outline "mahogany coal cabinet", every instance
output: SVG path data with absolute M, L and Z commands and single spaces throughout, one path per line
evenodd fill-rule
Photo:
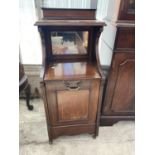
M 46 115 L 48 134 L 50 142 L 59 136 L 64 135 L 72 135 L 84 133 L 88 133 L 93 135 L 95 138 L 98 134 L 99 123 L 100 117 L 100 109 L 101 105 L 104 81 L 105 77 L 101 71 L 101 65 L 99 64 L 98 47 L 98 41 L 104 25 L 104 23 L 100 21 L 93 19 L 89 20 L 79 19 L 69 19 L 72 17 L 67 17 L 67 19 L 64 17 L 59 18 L 59 20 L 55 20 L 56 17 L 53 18 L 53 9 L 43 9 L 45 15 L 48 15 L 48 20 L 47 17 L 40 20 L 35 23 L 39 30 L 42 42 L 43 59 L 42 72 L 42 79 L 41 83 L 42 93 Z M 52 17 L 50 19 L 51 13 Z

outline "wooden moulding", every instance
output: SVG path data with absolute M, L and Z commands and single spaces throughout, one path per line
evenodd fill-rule
M 54 19 L 52 20 L 56 19 L 59 20 L 64 19 L 62 20 L 67 19 L 72 19 L 87 20 L 85 19 L 90 20 L 94 20 L 96 15 L 96 9 L 62 9 L 46 8 L 42 8 L 43 19 Z

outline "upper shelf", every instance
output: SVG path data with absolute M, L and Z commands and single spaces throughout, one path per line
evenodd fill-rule
M 35 25 L 36 26 L 103 26 L 106 24 L 102 21 L 94 20 L 40 20 L 36 22 Z

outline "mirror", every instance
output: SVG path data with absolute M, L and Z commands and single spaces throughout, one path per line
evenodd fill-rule
M 88 31 L 58 31 L 56 32 L 51 32 L 51 42 L 53 55 L 65 55 L 80 54 L 87 54 L 88 46 Z

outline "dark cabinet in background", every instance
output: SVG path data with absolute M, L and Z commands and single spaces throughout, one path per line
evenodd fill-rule
M 106 79 L 105 88 L 103 94 L 102 106 L 101 113 L 101 117 L 100 119 L 101 125 L 111 125 L 121 120 L 134 120 L 135 116 L 135 28 L 134 17 L 135 1 L 133 0 L 121 0 L 119 8 L 118 17 L 116 23 L 115 22 L 116 26 L 115 25 L 116 32 L 113 49 L 113 54 L 111 64 L 112 65 L 107 68 L 108 67 L 103 66 L 103 72 L 106 72 Z
M 126 49 L 130 49 L 128 50 L 133 49 L 134 51 L 135 47 L 135 27 L 132 26 L 132 27 L 117 26 L 117 30 L 115 42 L 115 46 L 114 49 L 117 50 Z
M 135 68 L 135 64 L 134 53 L 133 51 L 125 53 L 126 52 L 115 52 L 113 58 L 112 64 L 109 77 L 108 76 L 108 81 L 105 98 L 105 104 L 102 110 L 102 113 L 104 113 L 104 115 L 132 115 L 134 114 L 134 110 L 135 104 L 134 106 L 135 96 L 134 88 Z
M 135 20 L 135 0 L 121 0 L 120 8 L 119 11 L 118 20 Z

